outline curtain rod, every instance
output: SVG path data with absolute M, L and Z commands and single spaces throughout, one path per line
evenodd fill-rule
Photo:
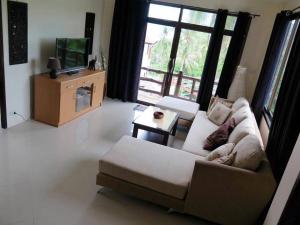
M 183 8 L 187 9 L 203 11 L 208 12 L 216 13 L 218 11 L 216 10 L 207 8 L 192 6 L 185 5 L 173 3 L 158 1 L 160 0 L 147 0 L 147 2 L 151 3 L 164 5 L 169 6 L 171 6 L 179 8 Z M 232 15 L 237 16 L 239 12 L 228 12 L 229 15 Z M 253 18 L 258 17 L 262 16 L 258 14 L 253 14 L 249 13 Z
M 297 7 L 290 11 L 294 12 L 300 9 L 300 6 Z

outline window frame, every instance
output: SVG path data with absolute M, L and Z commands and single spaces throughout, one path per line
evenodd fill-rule
M 147 16 L 147 22 L 150 23 L 159 24 L 167 26 L 175 27 L 181 29 L 187 29 L 191 30 L 204 32 L 208 33 L 212 33 L 214 31 L 214 27 L 204 26 L 205 25 L 200 25 L 189 23 L 182 22 L 183 10 L 185 9 L 197 11 L 202 12 L 217 14 L 218 10 L 200 8 L 191 6 L 181 5 L 173 3 L 162 2 L 153 0 L 150 4 L 154 4 L 159 5 L 172 7 L 179 8 L 180 12 L 178 21 L 174 21 L 170 20 L 155 18 Z M 231 30 L 225 29 L 223 35 L 229 36 L 233 36 L 234 30 L 235 29 Z M 228 13 L 228 17 L 229 16 L 237 17 L 237 15 L 233 13 Z
M 276 70 L 274 71 L 275 77 L 269 92 L 269 96 L 267 100 L 266 101 L 263 112 L 263 115 L 265 118 L 269 127 L 271 126 L 272 120 L 273 118 L 272 107 L 276 98 L 276 94 L 279 90 L 280 91 L 282 80 L 285 74 L 286 65 L 287 65 L 290 55 L 291 50 L 293 46 L 295 36 L 297 31 L 300 27 L 300 20 L 298 19 L 291 19 L 290 21 L 296 20 L 294 21 L 296 21 L 292 28 L 292 29 L 291 33 L 289 37 L 287 36 L 284 38 L 290 38 L 287 41 L 286 49 L 288 49 L 286 52 L 285 50 L 282 60 L 276 64 Z M 284 49 L 280 50 L 283 51 Z M 276 101 L 275 104 L 276 106 Z
M 146 21 L 148 23 L 167 26 L 176 28 L 175 29 L 174 38 L 172 43 L 172 47 L 170 55 L 171 60 L 172 59 L 177 57 L 178 45 L 180 40 L 181 32 L 181 31 L 185 29 L 189 30 L 202 32 L 212 34 L 215 28 L 215 24 L 213 27 L 196 24 L 182 22 L 183 13 L 184 9 L 193 10 L 201 12 L 212 13 L 217 15 L 218 11 L 218 10 L 211 9 L 207 9 L 198 7 L 183 5 L 174 3 L 170 3 L 158 1 L 157 0 L 153 0 L 149 3 L 152 4 L 179 8 L 180 10 L 178 21 L 150 17 L 148 13 Z M 226 29 L 225 29 L 223 33 L 223 37 L 226 36 L 232 37 L 234 33 L 236 25 L 236 22 L 232 30 Z M 228 12 L 227 18 L 230 16 L 238 18 L 238 13 L 234 13 Z M 142 104 L 151 105 L 151 103 L 149 103 L 139 100 L 137 100 L 137 102 Z M 169 91 L 167 87 L 165 92 L 164 91 L 163 97 L 167 91 Z M 191 101 L 188 99 L 183 99 L 189 101 Z M 179 98 L 181 97 L 176 97 Z

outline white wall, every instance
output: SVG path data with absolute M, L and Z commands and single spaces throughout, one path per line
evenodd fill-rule
M 19 65 L 10 66 L 8 63 L 8 46 L 7 23 L 7 0 L 2 0 L 2 6 L 3 25 L 4 35 L 4 54 L 7 104 L 8 126 L 10 127 L 23 121 L 21 118 L 12 114 L 14 111 L 22 115 L 27 119 L 31 117 L 32 97 L 32 83 L 31 81 L 32 75 L 47 71 L 46 66 L 48 57 L 55 55 L 55 41 L 57 37 L 70 37 L 79 38 L 84 37 L 85 16 L 86 12 L 92 12 L 96 13 L 95 26 L 93 54 L 99 55 L 100 50 L 100 31 L 102 15 L 102 0 L 27 0 L 22 2 L 28 2 L 28 63 Z
M 110 38 L 111 34 L 112 22 L 114 10 L 115 0 L 103 0 L 103 11 L 102 16 L 101 35 L 102 33 L 101 40 L 101 48 L 103 53 L 107 60 L 108 60 L 109 50 Z
M 294 10 L 293 9 L 300 6 L 300 0 L 288 0 L 284 5 L 284 9 L 290 10 Z

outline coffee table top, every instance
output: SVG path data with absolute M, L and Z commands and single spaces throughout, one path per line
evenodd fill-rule
M 172 130 L 179 117 L 179 113 L 169 110 L 163 110 L 159 108 L 153 106 L 149 106 L 144 112 L 133 121 L 133 124 L 149 127 L 155 129 L 161 130 L 170 133 Z M 164 113 L 164 117 L 161 119 L 155 119 L 153 115 L 154 111 L 159 111 Z

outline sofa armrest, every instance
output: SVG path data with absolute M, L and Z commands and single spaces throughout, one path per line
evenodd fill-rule
M 194 215 L 199 216 L 212 221 L 223 224 L 244 224 L 242 225 L 253 224 L 260 214 L 271 198 L 276 187 L 276 183 L 271 172 L 268 162 L 263 162 L 258 172 L 255 172 L 215 163 L 203 160 L 196 161 L 192 178 L 186 200 L 185 211 Z

